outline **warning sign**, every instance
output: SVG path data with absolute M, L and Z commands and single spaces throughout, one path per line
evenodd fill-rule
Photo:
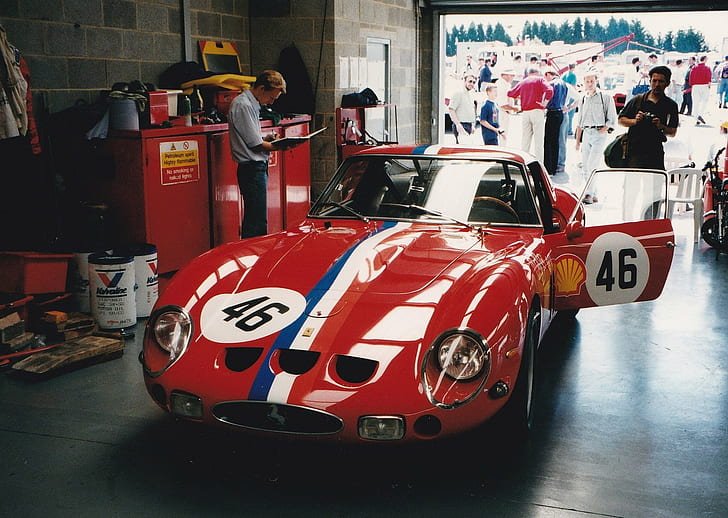
M 185 141 L 165 142 L 161 142 L 160 147 L 161 181 L 162 185 L 169 185 L 200 181 L 200 173 L 198 142 L 194 140 L 183 140 Z

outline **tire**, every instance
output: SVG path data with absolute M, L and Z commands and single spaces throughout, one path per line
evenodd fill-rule
M 538 306 L 533 306 L 530 311 L 528 319 L 522 359 L 515 385 L 511 396 L 501 413 L 503 431 L 509 436 L 519 440 L 525 439 L 534 428 L 534 411 L 536 399 L 537 375 L 537 349 L 541 316 Z
M 704 241 L 711 247 L 715 249 L 720 249 L 720 244 L 717 238 L 718 232 L 717 222 L 717 218 L 714 217 L 709 219 L 704 222 L 701 228 L 701 236 Z

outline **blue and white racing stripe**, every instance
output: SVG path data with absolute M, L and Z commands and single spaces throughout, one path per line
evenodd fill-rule
M 272 346 L 255 379 L 248 396 L 250 400 L 267 401 L 286 403 L 296 376 L 285 373 L 273 374 L 269 367 L 270 358 L 277 349 L 309 349 L 322 325 L 322 319 L 308 316 L 312 314 L 328 314 L 340 300 L 354 281 L 361 268 L 362 260 L 371 254 L 371 251 L 394 234 L 411 225 L 407 223 L 385 222 L 381 227 L 355 244 L 332 265 L 307 296 L 307 310 L 294 322 L 282 330 Z M 312 333 L 305 337 L 302 336 L 302 329 L 310 329 Z

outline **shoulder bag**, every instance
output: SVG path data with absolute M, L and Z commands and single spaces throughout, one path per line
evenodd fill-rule
M 618 136 L 604 148 L 604 159 L 607 166 L 611 168 L 620 168 L 628 166 L 629 156 L 629 148 L 628 133 L 623 133 Z M 640 110 L 647 93 L 639 95 L 636 99 L 636 111 Z

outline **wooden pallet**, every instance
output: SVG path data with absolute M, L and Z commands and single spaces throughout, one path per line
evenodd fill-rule
M 89 365 L 117 358 L 123 355 L 125 343 L 121 339 L 90 335 L 67 342 L 53 349 L 36 353 L 12 365 L 13 370 L 36 377 L 43 377 L 55 375 Z

